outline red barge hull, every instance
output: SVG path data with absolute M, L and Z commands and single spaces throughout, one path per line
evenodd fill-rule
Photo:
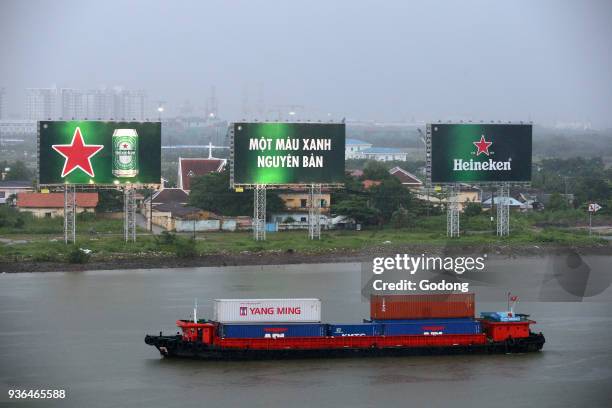
M 260 338 L 223 338 L 216 336 L 216 328 L 211 323 L 195 323 L 180 321 L 176 323 L 183 329 L 183 335 L 167 336 L 158 336 L 146 335 L 145 343 L 156 347 L 164 357 L 197 358 L 215 360 L 250 359 L 317 358 L 330 357 L 378 356 L 424 355 L 433 354 L 502 353 L 532 352 L 541 350 L 545 342 L 544 335 L 530 332 L 519 338 L 508 337 L 503 340 L 495 341 L 488 334 L 434 335 L 332 337 Z

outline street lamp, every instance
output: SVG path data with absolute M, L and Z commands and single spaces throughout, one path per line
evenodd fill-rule
M 163 106 L 159 106 L 157 109 L 157 110 L 159 114 L 159 120 L 161 123 L 162 117 L 162 113 L 164 112 L 164 108 Z

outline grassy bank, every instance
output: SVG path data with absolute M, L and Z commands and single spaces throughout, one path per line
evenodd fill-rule
M 448 240 L 440 228 L 428 230 L 375 229 L 360 231 L 324 231 L 320 240 L 309 240 L 306 231 L 291 231 L 275 233 L 268 233 L 266 241 L 254 241 L 251 234 L 247 232 L 223 233 L 219 232 L 198 234 L 194 241 L 188 236 L 179 236 L 169 235 L 163 236 L 139 235 L 135 243 L 125 243 L 120 236 L 79 237 L 76 246 L 64 244 L 59 238 L 41 237 L 24 242 L 0 245 L 0 262 L 12 263 L 25 261 L 42 262 L 70 262 L 70 253 L 75 247 L 91 250 L 90 261 L 104 261 L 116 259 L 130 259 L 162 257 L 190 258 L 200 256 L 219 254 L 268 253 L 286 253 L 317 254 L 347 250 L 364 250 L 387 246 L 391 247 L 420 244 L 438 246 L 531 245 L 547 244 L 588 246 L 589 245 L 608 245 L 608 241 L 588 236 L 587 232 L 571 231 L 558 229 L 526 230 L 514 231 L 509 237 L 501 239 L 487 232 L 477 232 L 467 233 L 459 238 Z

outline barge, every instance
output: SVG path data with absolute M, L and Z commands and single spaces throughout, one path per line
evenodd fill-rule
M 393 319 L 379 319 L 365 320 L 361 323 L 346 325 L 315 322 L 301 323 L 272 321 L 227 322 L 198 319 L 196 309 L 192 320 L 179 320 L 175 323 L 180 330 L 174 335 L 146 335 L 145 343 L 155 347 L 162 356 L 170 358 L 196 358 L 214 360 L 306 358 L 368 356 L 393 356 L 439 354 L 498 353 L 520 353 L 541 351 L 545 342 L 544 334 L 532 332 L 532 327 L 536 322 L 530 319 L 528 315 L 514 313 L 511 307 L 508 311 L 482 313 L 480 319 L 469 316 L 442 318 L 432 317 L 415 319 L 410 315 L 399 316 L 395 314 Z

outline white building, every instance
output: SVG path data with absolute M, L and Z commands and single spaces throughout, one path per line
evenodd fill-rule
M 30 88 L 26 90 L 26 118 L 32 120 L 40 120 L 55 119 L 57 116 L 57 98 L 58 92 L 56 88 Z
M 14 197 L 15 198 L 20 193 L 33 191 L 32 182 L 28 181 L 8 181 L 2 180 L 0 183 L 0 204 L 5 204 Z M 4 172 L 1 174 L 4 175 Z
M 116 118 L 124 118 L 127 120 L 135 120 L 142 121 L 146 119 L 146 104 L 147 98 L 145 92 L 141 90 L 124 90 L 118 93 L 119 101 L 118 108 L 122 110 L 121 114 L 117 114 Z
M 345 145 L 345 159 L 359 159 L 364 157 L 361 152 L 372 147 L 372 144 L 367 142 L 356 139 L 348 138 Z
M 77 119 L 108 120 L 135 120 L 142 121 L 147 119 L 147 96 L 144 90 L 126 90 L 119 87 L 91 90 L 64 88 L 58 90 L 54 88 L 37 88 L 27 89 L 27 118 L 31 120 L 41 120 L 61 118 L 65 120 Z
M 75 119 L 83 119 L 86 117 L 85 106 L 85 95 L 84 91 L 77 89 L 63 88 L 59 90 L 60 108 L 60 117 L 66 120 Z
M 403 152 L 399 149 L 395 148 L 379 147 L 370 147 L 370 148 L 363 150 L 359 152 L 365 158 L 370 160 L 385 161 L 407 161 L 407 153 Z

